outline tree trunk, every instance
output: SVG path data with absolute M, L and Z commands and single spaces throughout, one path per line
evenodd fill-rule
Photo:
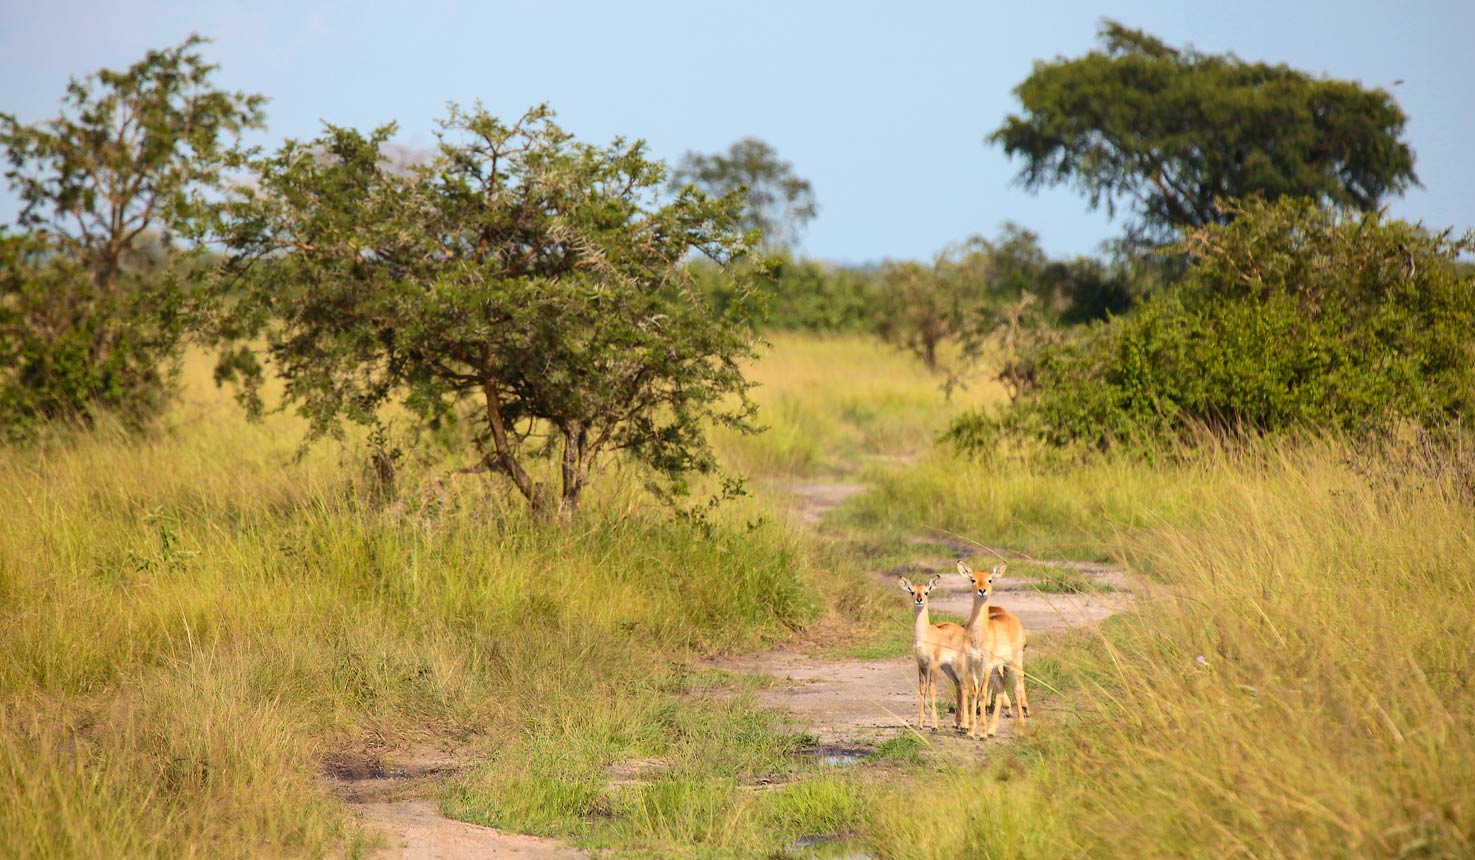
M 117 291 L 117 283 L 121 252 L 115 248 L 115 240 L 110 240 L 94 277 L 98 295 L 93 305 L 105 309 L 104 313 L 114 312 L 109 303 Z M 94 367 L 101 367 L 109 360 L 112 350 L 108 335 L 112 328 L 108 325 L 99 325 L 92 339 L 89 357 Z
M 514 455 L 500 410 L 500 390 L 495 377 L 483 374 L 482 386 L 486 403 L 487 419 L 492 432 L 494 449 L 487 457 L 488 466 L 503 472 L 511 478 L 514 484 L 529 502 L 531 510 L 537 515 L 547 516 L 552 506 L 546 487 L 540 482 L 534 482 L 521 466 Z
M 587 445 L 588 441 L 588 431 L 584 426 L 576 424 L 570 427 L 563 428 L 564 442 L 561 462 L 562 494 L 557 511 L 561 519 L 571 520 L 576 514 L 583 487 L 587 481 L 588 469 Z
M 572 521 L 576 515 L 584 482 L 580 481 L 570 489 L 566 488 L 564 494 L 558 504 L 557 514 L 559 519 L 563 521 Z

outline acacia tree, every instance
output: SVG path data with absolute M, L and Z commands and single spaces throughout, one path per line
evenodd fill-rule
M 239 134 L 262 125 L 264 97 L 218 90 L 209 82 L 214 69 L 197 50 L 204 40 L 194 35 L 178 46 L 150 53 L 125 71 L 103 70 L 69 84 L 59 117 L 27 126 L 8 114 L 0 114 L 0 143 L 9 164 L 5 176 L 24 204 L 18 220 L 23 235 L 6 237 L 0 276 L 0 416 L 13 428 L 35 418 L 77 417 L 90 421 L 97 406 L 123 411 L 128 418 L 145 419 L 166 401 L 168 365 L 177 358 L 183 335 L 184 285 L 167 268 L 175 260 L 175 237 L 199 238 L 214 216 L 225 171 L 240 157 Z
M 572 516 L 596 461 L 614 451 L 625 451 L 679 488 L 682 475 L 715 467 L 704 429 L 713 423 L 750 431 L 753 408 L 739 362 L 753 355 L 748 301 L 759 269 L 733 265 L 753 252 L 739 224 L 743 204 L 739 194 L 712 199 L 690 188 L 662 206 L 656 198 L 666 173 L 639 142 L 594 146 L 574 141 L 541 106 L 508 125 L 478 107 L 467 113 L 454 106 L 440 129 L 438 151 L 424 163 L 394 166 L 384 155 L 392 124 L 368 134 L 331 126 L 314 142 L 291 142 L 256 164 L 258 186 L 235 199 L 225 236 L 229 252 L 226 286 L 235 298 L 221 331 L 237 338 L 263 338 L 265 355 L 285 382 L 285 400 L 310 420 L 311 437 L 340 432 L 345 420 L 375 426 L 381 405 L 397 402 L 427 423 L 463 419 L 475 428 L 475 456 L 485 467 L 507 475 L 536 512 Z M 694 287 L 684 260 L 699 251 L 735 279 L 725 311 L 716 311 Z M 244 380 L 247 406 L 259 412 L 262 367 L 248 348 L 232 347 L 218 376 Z M 528 461 L 541 454 L 556 458 L 561 485 L 556 495 Z
M 791 163 L 781 160 L 773 147 L 761 140 L 749 137 L 734 143 L 727 152 L 708 155 L 692 152 L 685 153 L 671 179 L 670 190 L 679 193 L 687 184 L 693 184 L 712 196 L 723 196 L 736 192 L 744 193 L 747 204 L 742 223 L 748 228 L 760 231 L 764 248 L 776 251 L 790 247 L 798 238 L 799 233 L 818 212 L 810 181 L 796 175 Z
M 1087 195 L 1091 208 L 1129 206 L 1135 218 L 1128 231 L 1137 240 L 1163 240 L 1180 228 L 1222 223 L 1228 209 L 1215 208 L 1216 199 L 1291 196 L 1372 211 L 1387 194 L 1398 194 L 1416 181 L 1413 152 L 1401 138 L 1407 118 L 1386 91 L 1364 89 L 1356 83 L 1317 78 L 1286 66 L 1246 62 L 1236 57 L 1174 48 L 1145 33 L 1106 20 L 1101 31 L 1102 49 L 1080 58 L 1037 63 L 1031 75 L 1015 89 L 1024 113 L 1009 116 L 987 139 L 1024 162 L 1017 179 L 1027 190 L 1067 183 Z

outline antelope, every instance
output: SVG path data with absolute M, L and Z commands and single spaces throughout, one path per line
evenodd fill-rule
M 964 654 L 966 635 L 964 628 L 952 622 L 945 622 L 934 625 L 929 622 L 928 597 L 931 590 L 942 578 L 936 574 L 924 584 L 914 584 L 904 576 L 898 578 L 898 585 L 911 596 L 915 613 L 913 647 L 918 669 L 919 727 L 925 727 L 925 709 L 930 694 L 931 710 L 931 727 L 935 730 L 938 725 L 936 699 L 936 678 L 939 671 L 947 675 L 956 685 L 958 709 L 954 727 L 963 728 L 962 713 L 966 665 Z
M 980 725 L 985 715 L 990 716 L 986 736 L 996 735 L 1000 712 L 1010 701 L 1008 689 L 1012 680 L 1012 702 L 1018 706 L 1021 726 L 1025 723 L 1029 708 L 1025 693 L 1023 664 L 1026 636 L 1019 619 L 1004 608 L 990 605 L 993 579 L 1004 572 L 1006 564 L 998 563 L 986 577 L 980 577 L 961 559 L 957 564 L 958 573 L 968 579 L 973 589 L 973 608 L 965 628 L 967 677 L 962 697 L 966 714 L 964 726 L 977 739 Z M 991 715 L 986 712 L 975 715 L 974 710 L 980 704 L 986 705 L 993 704 Z

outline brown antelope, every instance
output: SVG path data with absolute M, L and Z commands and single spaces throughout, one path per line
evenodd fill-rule
M 965 630 L 967 675 L 963 692 L 964 726 L 976 739 L 984 715 L 990 717 L 986 735 L 990 737 L 996 735 L 1000 711 L 1009 704 L 1008 691 L 1012 680 L 1012 699 L 1018 709 L 1021 726 L 1025 723 L 1029 708 L 1025 693 L 1023 663 L 1026 638 L 1020 619 L 1004 608 L 990 605 L 993 580 L 1004 572 L 1006 564 L 998 563 L 986 577 L 980 577 L 961 559 L 957 564 L 957 572 L 969 580 L 973 591 L 973 607 Z M 975 707 L 991 704 L 992 714 L 987 707 L 975 716 Z
M 934 625 L 930 623 L 928 601 L 929 592 L 942 578 L 936 574 L 924 584 L 914 584 L 905 577 L 899 577 L 899 586 L 911 596 L 915 613 L 913 647 L 918 669 L 919 727 L 925 726 L 925 708 L 930 695 L 932 729 L 937 729 L 936 683 L 938 671 L 946 674 L 956 686 L 958 708 L 954 726 L 962 728 L 963 689 L 965 682 L 966 663 L 964 653 L 966 634 L 963 627 L 951 622 L 945 622 Z

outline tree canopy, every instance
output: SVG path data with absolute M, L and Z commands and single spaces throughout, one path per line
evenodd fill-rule
M 426 426 L 453 424 L 472 428 L 469 443 L 482 466 L 505 474 L 536 511 L 571 515 L 600 455 L 623 450 L 678 488 L 683 475 L 715 467 L 704 433 L 712 423 L 748 430 L 753 409 L 739 362 L 751 356 L 752 333 L 742 279 L 761 277 L 762 267 L 732 265 L 753 253 L 739 224 L 743 201 L 737 193 L 713 199 L 692 188 L 661 203 L 665 166 L 647 156 L 644 143 L 619 140 L 602 147 L 578 142 L 557 126 L 547 107 L 534 108 L 513 123 L 453 107 L 438 133 L 439 149 L 426 163 L 395 166 L 383 154 L 393 125 L 367 133 L 331 126 L 318 140 L 289 143 L 255 165 L 260 186 L 237 194 L 226 231 L 231 263 L 225 287 L 238 299 L 223 318 L 222 333 L 238 339 L 264 338 L 265 354 L 285 382 L 285 398 L 310 420 L 312 435 L 339 432 L 345 420 L 377 427 L 382 405 L 399 403 Z M 693 283 L 685 261 L 694 252 L 710 257 L 735 281 L 725 313 L 714 310 Z M 244 380 L 247 403 L 259 410 L 260 365 L 247 347 L 227 351 L 220 376 Z M 542 455 L 556 460 L 561 487 L 555 495 L 530 461 Z
M 1475 274 L 1459 260 L 1475 246 L 1475 234 L 1459 239 L 1373 213 L 1319 208 L 1308 200 L 1287 198 L 1273 203 L 1252 199 L 1234 213 L 1230 224 L 1191 229 L 1175 249 L 1191 262 L 1184 282 L 1145 301 L 1136 312 L 1044 344 L 1032 360 L 1037 371 L 1006 417 L 1008 425 L 1058 445 L 1084 444 L 1098 448 L 1189 441 L 1205 428 L 1241 432 L 1379 430 L 1406 419 L 1433 427 L 1468 415 L 1475 406 L 1475 357 L 1470 348 L 1470 332 L 1475 324 Z M 971 444 L 988 444 L 989 422 L 976 416 L 955 428 L 953 436 Z
M 1028 190 L 1067 183 L 1087 196 L 1092 208 L 1130 208 L 1134 218 L 1128 231 L 1141 240 L 1162 240 L 1176 229 L 1224 222 L 1215 200 L 1260 195 L 1270 201 L 1288 195 L 1367 211 L 1416 182 L 1413 151 L 1402 139 L 1406 117 L 1388 93 L 1351 82 L 1319 78 L 1291 68 L 1171 47 L 1147 34 L 1108 20 L 1101 30 L 1102 48 L 1079 58 L 1036 63 L 1032 74 L 1015 89 L 1024 112 L 1010 116 L 987 139 L 1024 161 L 1017 179 Z
M 262 126 L 264 97 L 215 89 L 209 81 L 215 69 L 197 50 L 204 40 L 194 35 L 176 47 L 151 52 L 124 71 L 104 69 L 69 84 L 57 118 L 25 125 L 10 114 L 0 114 L 0 143 L 9 165 L 4 175 L 24 205 L 18 219 L 21 234 L 3 239 L 7 247 L 0 255 L 0 411 L 12 429 L 38 419 L 73 417 L 90 420 L 99 406 L 142 420 L 166 400 L 166 366 L 178 353 L 184 331 L 182 285 L 165 271 L 177 251 L 176 237 L 198 239 L 210 230 L 227 170 L 241 158 L 240 132 Z
M 818 210 L 810 183 L 795 173 L 792 164 L 779 158 L 775 149 L 764 141 L 749 137 L 734 143 L 727 152 L 708 155 L 692 152 L 686 153 L 671 178 L 670 187 L 676 193 L 687 184 L 693 184 L 712 196 L 723 196 L 740 190 L 746 195 L 747 206 L 743 218 L 744 227 L 761 232 L 763 246 L 771 251 L 790 247 Z

